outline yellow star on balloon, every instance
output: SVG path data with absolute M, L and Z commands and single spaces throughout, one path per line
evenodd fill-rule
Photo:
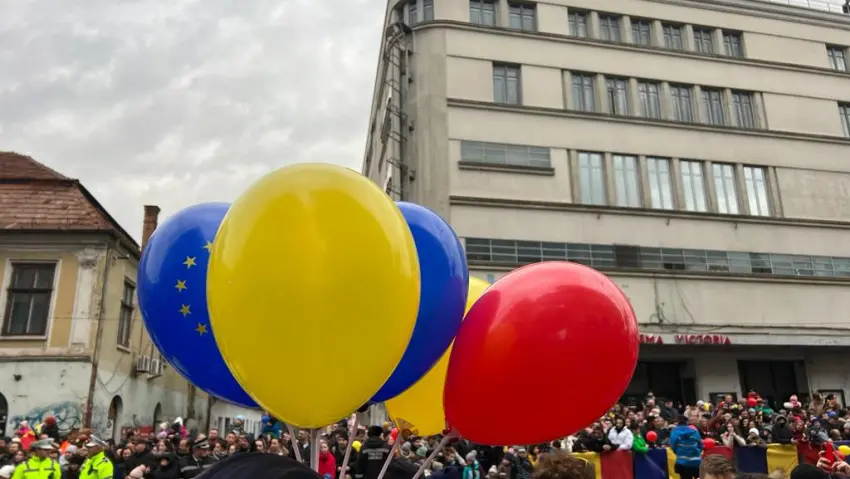
M 208 333 L 207 326 L 203 324 L 198 323 L 197 328 L 196 326 L 195 331 L 199 333 L 199 335 L 203 336 L 204 334 Z
M 187 305 L 183 304 L 185 305 L 181 305 L 180 312 L 184 317 L 189 316 L 187 315 L 191 314 L 190 307 L 190 305 Z
M 196 263 L 196 257 L 191 257 L 187 256 L 185 261 L 182 263 L 187 266 L 187 270 L 193 266 L 197 266 Z
M 185 280 L 177 280 L 177 285 L 176 283 L 175 288 L 180 292 L 181 292 L 186 289 L 187 289 L 186 282 Z
M 207 241 L 204 247 L 205 250 L 207 250 L 207 252 L 211 252 L 213 245 L 213 243 L 209 241 Z

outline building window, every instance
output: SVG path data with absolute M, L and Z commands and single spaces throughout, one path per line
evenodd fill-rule
M 638 20 L 632 19 L 632 40 L 635 45 L 648 46 L 652 46 L 651 23 L 647 20 Z
M 461 144 L 461 160 L 465 162 L 487 164 L 542 168 L 551 168 L 550 148 L 546 148 L 524 145 L 514 145 L 463 140 Z
M 6 336 L 45 336 L 47 332 L 55 272 L 56 267 L 55 263 L 13 263 L 10 283 L 7 289 L 7 297 L 2 334 Z
M 600 39 L 616 42 L 621 42 L 620 29 L 620 18 L 615 16 L 605 15 L 599 15 L 600 31 Z
M 683 30 L 681 26 L 677 25 L 665 24 L 663 26 L 663 34 L 665 45 L 665 47 L 669 49 L 680 50 L 684 49 L 683 38 L 682 34 Z
M 536 31 L 536 7 L 534 4 L 524 3 L 509 3 L 509 27 L 515 29 L 526 31 Z
M 725 50 L 727 56 L 738 57 L 743 57 L 744 55 L 742 44 L 741 35 L 740 33 L 728 32 L 723 32 L 723 38 Z
M 132 331 L 132 320 L 135 307 L 134 299 L 135 297 L 135 285 L 129 282 L 125 282 L 122 296 L 118 330 L 117 344 L 121 346 L 129 348 Z
M 718 212 L 725 214 L 738 214 L 739 212 L 736 184 L 735 170 L 733 165 L 716 163 L 712 165 L 715 194 L 717 203 Z
M 423 21 L 429 21 L 434 20 L 434 9 L 433 0 L 423 0 Z
M 606 80 L 609 113 L 616 115 L 628 115 L 628 80 L 615 78 L 610 78 Z
M 660 100 L 659 93 L 659 87 L 657 83 L 647 82 L 642 81 L 638 83 L 638 90 L 641 110 L 640 113 L 642 117 L 658 119 L 661 118 Z
M 756 120 L 754 95 L 749 92 L 732 92 L 733 106 L 738 127 L 745 128 L 755 128 L 759 125 Z
M 698 53 L 709 54 L 714 54 L 714 49 L 711 29 L 700 29 L 694 28 L 694 43 L 695 49 Z
M 671 183 L 670 160 L 661 158 L 647 158 L 647 171 L 649 179 L 649 187 L 650 191 L 651 207 L 655 209 L 664 209 L 669 210 L 673 209 L 673 201 Z
M 579 174 L 580 200 L 582 204 L 597 205 L 605 205 L 605 181 L 603 163 L 603 155 L 599 153 L 579 152 Z
M 830 65 L 832 69 L 843 72 L 847 71 L 847 65 L 845 53 L 845 49 L 842 47 L 828 46 L 827 49 Z
M 469 9 L 470 7 L 470 22 L 474 24 L 489 26 L 496 26 L 496 0 L 470 0 Z
M 636 156 L 613 155 L 613 163 L 614 181 L 616 193 L 616 205 L 622 207 L 641 207 L 640 194 L 640 184 Z
M 574 109 L 578 111 L 591 112 L 595 112 L 595 99 L 594 76 L 590 74 L 571 73 L 573 101 Z
M 493 72 L 494 102 L 503 104 L 520 105 L 520 68 L 515 66 L 501 65 L 494 65 Z
M 472 264 L 496 264 L 513 267 L 544 261 L 571 261 L 602 269 L 639 269 L 648 271 L 725 273 L 735 275 L 765 275 L 807 277 L 811 276 L 850 279 L 850 258 L 821 256 L 696 249 L 666 248 L 625 245 L 543 242 L 480 238 L 465 238 L 467 260 Z
M 686 210 L 694 212 L 707 212 L 704 183 L 703 166 L 701 162 L 693 161 L 680 161 L 681 176 L 683 187 L 683 193 Z
M 750 215 L 757 216 L 770 216 L 769 202 L 767 186 L 767 177 L 765 168 L 745 166 L 744 171 L 747 198 L 748 202 Z
M 569 35 L 576 37 L 587 38 L 588 36 L 588 16 L 586 12 L 574 11 L 570 11 L 568 15 Z
M 841 120 L 844 135 L 846 138 L 850 138 L 850 104 L 839 105 L 840 122 Z
M 723 90 L 703 89 L 702 92 L 703 101 L 706 112 L 706 117 L 703 122 L 712 125 L 726 125 L 725 115 L 725 111 L 723 99 Z
M 403 7 L 402 16 L 404 23 L 411 26 L 424 21 L 434 20 L 434 11 L 433 0 L 409 0 Z
M 691 95 L 692 87 L 688 86 L 676 86 L 672 85 L 670 86 L 673 105 L 673 119 L 682 122 L 693 122 L 692 97 Z

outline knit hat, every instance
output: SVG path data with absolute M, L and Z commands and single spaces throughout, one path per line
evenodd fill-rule
M 424 446 L 420 446 L 416 451 L 416 455 L 419 457 L 423 457 L 423 458 L 427 457 L 427 448 Z
M 491 466 L 488 471 L 488 475 L 492 474 L 494 475 L 498 475 L 498 470 L 495 465 L 493 466 Z

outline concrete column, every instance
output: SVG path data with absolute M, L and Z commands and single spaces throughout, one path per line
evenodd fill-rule
M 683 191 L 683 185 L 681 173 L 681 167 L 679 158 L 670 158 L 671 180 L 671 188 L 673 188 L 672 197 L 673 195 L 673 206 L 674 210 L 685 210 L 685 201 Z
M 603 154 L 603 170 L 606 198 L 606 205 L 616 205 L 616 191 L 614 179 L 612 153 L 608 152 Z
M 737 199 L 739 210 L 739 214 L 744 215 L 751 215 L 747 194 L 748 192 L 744 172 L 744 166 L 741 164 L 734 164 L 737 194 Z
M 647 208 L 651 207 L 651 197 L 647 167 L 647 157 L 641 154 L 638 158 L 638 172 L 640 184 L 640 193 L 641 205 L 643 208 Z
M 610 111 L 607 94 L 607 87 L 604 75 L 600 74 L 596 74 L 594 80 L 595 85 L 594 89 L 596 100 L 596 112 L 602 112 L 606 113 Z
M 579 173 L 578 152 L 575 150 L 567 150 L 569 169 L 572 174 L 570 174 L 571 196 L 571 203 L 580 203 L 580 184 Z
M 695 123 L 704 123 L 705 119 L 708 118 L 708 113 L 706 110 L 704 102 L 702 100 L 702 90 L 700 86 L 696 84 L 692 91 L 692 109 Z
M 692 24 L 686 24 L 683 29 L 683 46 L 685 51 L 695 51 L 694 36 L 694 30 Z
M 711 161 L 704 162 L 705 171 L 704 172 L 706 193 L 707 207 L 709 212 L 717 213 L 718 211 L 713 169 L 713 165 Z
M 651 22 L 652 24 L 651 32 L 653 45 L 659 47 L 664 47 L 663 28 L 660 20 L 655 20 Z
M 628 87 L 629 105 L 630 110 L 632 116 L 640 116 L 640 102 L 638 88 L 638 80 L 634 78 L 630 78 Z

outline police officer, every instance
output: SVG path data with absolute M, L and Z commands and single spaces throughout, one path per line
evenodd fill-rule
M 94 435 L 90 435 L 88 441 L 85 446 L 88 451 L 88 457 L 84 462 L 80 471 L 79 479 L 113 479 L 113 463 L 105 454 L 106 442 Z
M 31 448 L 33 455 L 28 459 L 17 466 L 11 479 L 61 479 L 61 472 L 59 463 L 48 456 L 50 451 L 54 449 L 51 439 L 42 439 L 32 444 Z
M 199 438 L 192 445 L 192 454 L 181 459 L 179 465 L 181 479 L 192 479 L 211 466 L 213 462 L 208 456 L 210 447 L 209 442 L 206 438 Z
M 373 425 L 368 430 L 367 439 L 361 446 L 358 459 L 355 465 L 354 479 L 377 479 L 384 464 L 391 451 L 391 447 L 384 441 L 383 430 L 380 426 Z M 396 439 L 401 441 L 401 438 Z

